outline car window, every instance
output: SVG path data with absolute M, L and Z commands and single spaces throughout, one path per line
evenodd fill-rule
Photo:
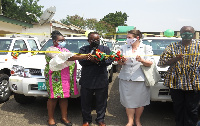
M 67 41 L 67 43 L 65 47 L 66 48 L 71 52 L 74 53 L 79 53 L 80 48 L 84 46 L 89 45 L 88 41 L 86 40 L 88 39 L 66 39 Z
M 127 39 L 127 35 L 117 35 L 116 38 L 116 40 L 121 40 L 122 41 Z
M 106 42 L 106 46 L 108 46 L 111 50 L 113 45 L 112 42 Z
M 14 45 L 13 50 L 17 51 L 16 50 L 22 51 L 23 49 L 27 49 L 27 47 L 24 41 L 25 40 L 16 40 Z
M 70 52 L 75 53 L 79 53 L 79 49 L 84 46 L 89 45 L 88 41 L 86 40 L 88 39 L 66 39 L 66 43 L 65 48 L 69 50 Z M 49 39 L 44 45 L 41 49 L 41 51 L 46 51 L 48 47 L 53 46 L 53 43 L 52 39 Z
M 163 51 L 164 51 L 167 46 L 174 42 L 180 41 L 181 40 L 173 39 L 175 40 L 171 39 L 173 40 L 169 39 L 171 40 L 158 39 L 154 40 L 156 39 L 148 39 L 146 40 L 144 39 L 142 40 L 144 44 L 149 45 L 153 46 L 152 47 L 152 48 L 154 55 L 161 55 Z
M 124 45 L 127 43 L 125 42 L 117 42 L 116 45 L 120 45 L 118 46 Z
M 0 50 L 3 50 L 8 51 L 10 47 L 12 40 L 10 39 L 0 39 Z M 4 55 L 8 54 L 8 52 L 0 52 L 0 55 Z
M 46 51 L 48 47 L 53 46 L 53 42 L 52 39 L 50 39 L 45 43 L 44 44 L 40 50 L 41 51 Z
M 27 40 L 31 49 L 31 51 L 39 50 L 35 40 L 33 39 L 29 39 Z

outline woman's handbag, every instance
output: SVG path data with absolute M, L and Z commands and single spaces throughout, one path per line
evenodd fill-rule
M 141 65 L 141 68 L 144 73 L 145 77 L 145 82 L 146 86 L 152 86 L 156 85 L 161 78 L 156 66 L 156 64 L 154 61 L 153 64 L 151 66 L 147 67 L 143 65 Z

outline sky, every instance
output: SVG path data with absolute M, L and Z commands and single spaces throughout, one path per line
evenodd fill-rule
M 56 12 L 52 19 L 59 21 L 66 18 L 68 16 L 66 15 L 73 16 L 76 14 L 84 18 L 95 18 L 98 20 L 102 19 L 105 16 L 110 13 L 114 13 L 117 11 L 125 12 L 128 16 L 126 24 L 129 26 L 135 26 L 139 30 L 143 32 L 162 32 L 168 29 L 171 29 L 175 31 L 179 31 L 182 26 L 192 26 L 196 30 L 200 31 L 200 14 L 199 16 L 200 8 L 200 0 L 39 0 L 38 5 L 44 6 L 43 11 L 52 6 L 56 6 Z

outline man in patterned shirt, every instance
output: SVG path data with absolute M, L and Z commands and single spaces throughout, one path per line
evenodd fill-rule
M 165 66 L 169 66 L 168 70 L 165 77 L 164 84 L 164 85 L 169 87 L 170 88 L 171 96 L 173 103 L 174 111 L 176 116 L 175 120 L 176 122 L 176 126 L 196 126 L 198 119 L 198 111 L 200 95 L 200 73 L 199 75 L 200 65 L 199 61 L 200 59 L 200 55 L 198 55 L 200 47 L 200 43 L 193 40 L 195 32 L 194 28 L 190 26 L 183 26 L 180 31 L 180 34 L 182 39 L 183 40 L 178 42 L 172 43 L 168 46 L 166 48 L 162 54 L 159 61 L 158 66 L 165 67 Z

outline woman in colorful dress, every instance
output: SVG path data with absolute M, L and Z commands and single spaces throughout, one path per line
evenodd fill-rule
M 53 42 L 53 46 L 49 47 L 46 51 L 50 51 L 46 53 L 46 60 L 45 75 L 45 79 L 47 90 L 49 97 L 48 102 L 47 100 L 48 118 L 48 125 L 51 126 L 56 126 L 56 124 L 54 118 L 54 112 L 57 102 L 59 101 L 61 112 L 62 117 L 61 118 L 61 122 L 67 126 L 71 126 L 72 124 L 68 119 L 67 117 L 68 99 L 71 95 L 76 95 L 79 93 L 77 88 L 76 81 L 76 68 L 77 68 L 75 59 L 76 60 L 83 59 L 88 59 L 89 55 L 76 55 L 72 53 L 64 47 L 66 44 L 65 39 L 62 34 L 58 31 L 53 31 L 51 35 Z M 50 52 L 52 51 L 57 51 L 55 52 Z M 60 52 L 61 53 L 56 53 L 56 52 Z

